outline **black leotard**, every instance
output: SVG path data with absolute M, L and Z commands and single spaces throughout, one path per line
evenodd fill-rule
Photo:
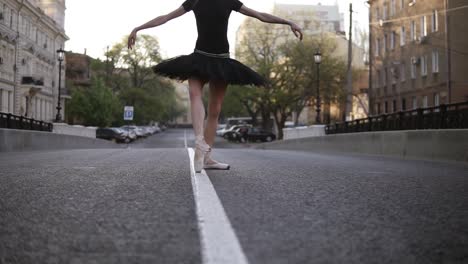
M 196 49 L 205 52 L 217 54 L 229 53 L 229 44 L 227 36 L 228 26 L 228 21 L 232 10 L 239 11 L 243 4 L 243 3 L 238 0 L 186 0 L 182 5 L 185 10 L 188 11 L 193 10 L 196 18 L 198 34 L 198 37 L 196 45 Z

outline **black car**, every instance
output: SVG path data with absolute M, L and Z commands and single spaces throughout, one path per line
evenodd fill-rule
M 96 130 L 96 138 L 114 141 L 115 142 L 123 142 L 128 143 L 130 140 L 125 133 L 124 133 L 120 130 L 113 128 L 100 128 Z
M 270 142 L 275 140 L 276 139 L 276 135 L 269 131 L 267 131 L 257 128 L 250 128 L 245 131 L 236 131 L 237 133 L 236 138 L 241 142 L 248 142 L 246 141 L 253 142 L 259 141 L 266 142 Z

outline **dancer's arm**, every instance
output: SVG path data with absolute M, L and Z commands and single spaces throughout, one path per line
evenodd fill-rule
M 140 26 L 135 28 L 131 33 L 128 39 L 128 48 L 131 49 L 135 45 L 137 32 L 142 30 L 159 26 L 171 20 L 181 16 L 188 12 L 186 11 L 182 6 L 177 9 L 165 15 L 161 16 L 158 17 Z
M 303 34 L 301 29 L 297 24 L 293 22 L 267 13 L 259 12 L 255 10 L 249 8 L 244 5 L 243 4 L 239 11 L 241 13 L 247 16 L 253 17 L 258 19 L 263 22 L 267 23 L 280 24 L 288 25 L 290 26 L 292 31 L 295 35 L 297 37 L 301 40 L 303 39 Z

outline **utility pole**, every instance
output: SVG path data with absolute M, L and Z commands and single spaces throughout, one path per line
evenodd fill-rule
M 353 93 L 352 72 L 352 60 L 353 56 L 352 51 L 352 38 L 353 18 L 352 20 L 353 14 L 353 10 L 352 3 L 350 3 L 350 9 L 349 7 L 350 17 L 349 33 L 348 54 L 348 58 L 347 79 L 347 86 L 346 90 L 347 92 L 346 101 L 345 112 L 343 115 L 344 121 L 350 120 L 351 117 L 350 114 L 352 112 L 353 100 Z

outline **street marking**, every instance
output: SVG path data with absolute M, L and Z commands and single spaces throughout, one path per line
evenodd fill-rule
M 194 166 L 194 150 L 191 148 L 187 148 L 190 160 L 190 167 L 193 191 L 195 199 L 198 222 L 198 227 L 200 231 L 202 258 L 202 264 L 248 264 L 248 261 L 243 251 L 236 235 L 229 220 L 216 192 L 209 178 L 204 170 L 200 173 L 195 173 Z

